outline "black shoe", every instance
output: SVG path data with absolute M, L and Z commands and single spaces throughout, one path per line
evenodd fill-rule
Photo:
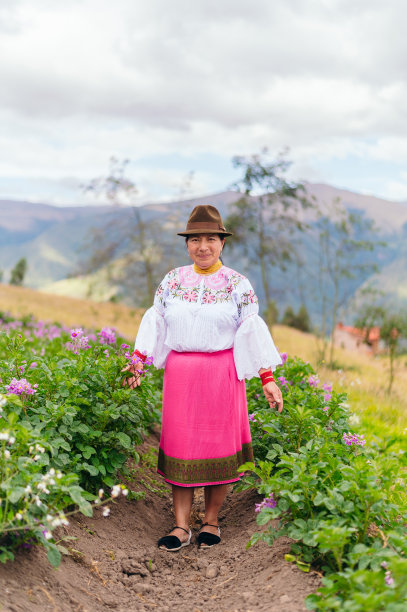
M 168 535 L 163 537 L 159 539 L 157 544 L 160 550 L 170 551 L 171 552 L 175 552 L 181 549 L 181 548 L 189 545 L 191 541 L 192 534 L 191 530 L 187 530 L 181 527 L 176 526 L 172 529 L 176 528 L 181 529 L 187 533 L 189 537 L 187 541 L 183 542 L 177 537 L 173 535 Z
M 206 522 L 207 523 L 202 524 L 201 529 L 205 526 L 210 526 L 218 528 L 218 535 L 213 534 L 208 532 L 199 532 L 197 539 L 198 549 L 204 549 L 209 548 L 221 542 L 220 533 L 220 527 L 217 525 L 212 525 Z

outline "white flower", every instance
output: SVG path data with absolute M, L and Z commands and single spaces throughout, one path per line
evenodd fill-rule
M 18 520 L 22 520 L 23 517 L 21 513 L 16 513 L 15 518 Z
M 118 497 L 121 491 L 121 489 L 120 485 L 114 485 L 111 491 L 111 497 L 115 498 Z
M 15 436 L 14 438 L 13 436 L 9 438 L 9 443 L 10 445 L 14 443 L 15 441 Z
M 49 490 L 47 488 L 46 484 L 43 482 L 41 482 L 37 484 L 37 488 L 41 491 L 46 494 L 49 494 Z
M 52 515 L 48 514 L 46 515 L 46 519 L 49 523 L 50 522 L 52 521 L 54 517 Z
M 6 449 L 5 451 L 4 449 L 4 456 L 6 460 L 10 459 L 10 451 Z
M 30 485 L 27 485 L 25 488 L 25 493 L 30 494 L 28 493 L 32 493 L 32 489 Z
M 7 399 L 3 396 L 1 396 L 0 399 L 0 408 L 4 407 L 6 405 L 7 401 Z
M 48 540 L 52 538 L 52 533 L 50 531 L 46 530 L 44 532 L 44 537 Z
M 45 452 L 45 448 L 38 444 L 37 445 L 36 443 L 35 448 L 37 452 L 37 453 L 41 453 L 41 454 Z
M 61 524 L 66 526 L 69 525 L 69 522 L 64 514 L 60 514 L 60 517 L 59 517 Z
M 56 475 L 57 480 L 58 479 L 60 479 L 64 476 L 63 475 L 59 470 Z
M 104 508 L 102 513 L 104 517 L 108 517 L 110 513 L 110 508 L 106 507 Z
M 36 461 L 40 459 L 40 455 L 36 454 L 33 458 L 34 461 Z
M 33 446 L 30 446 L 29 449 L 29 453 L 30 455 L 33 451 Z
M 8 440 L 9 438 L 9 433 L 7 432 L 1 432 L 0 435 L 0 440 Z
M 37 494 L 35 497 L 34 495 L 34 499 L 35 503 L 38 507 L 42 505 L 42 503 L 39 497 L 38 496 Z
M 53 468 L 51 468 L 48 473 L 50 476 L 54 476 L 55 474 L 55 469 Z
M 98 495 L 100 499 L 102 499 L 104 495 L 104 491 L 103 488 L 100 488 L 98 492 Z
M 349 423 L 353 425 L 358 425 L 360 423 L 360 419 L 358 415 L 354 414 L 352 414 L 349 418 Z
M 122 494 L 125 496 L 127 496 L 129 494 L 129 490 L 126 488 L 122 490 Z

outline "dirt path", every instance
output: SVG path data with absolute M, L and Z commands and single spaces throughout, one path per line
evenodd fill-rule
M 267 612 L 295 612 L 305 610 L 304 597 L 318 588 L 319 578 L 315 573 L 305 574 L 283 560 L 289 549 L 289 542 L 283 538 L 270 547 L 261 542 L 247 551 L 245 547 L 251 534 L 258 530 L 255 520 L 254 505 L 259 497 L 252 491 L 228 494 L 220 520 L 223 541 L 211 550 L 198 551 L 194 543 L 177 553 L 160 552 L 156 547 L 156 540 L 173 526 L 169 489 L 155 473 L 154 464 L 158 439 L 156 435 L 149 438 L 141 449 L 142 462 L 133 472 L 134 482 L 128 480 L 131 488 L 144 488 L 147 496 L 137 501 L 120 500 L 111 506 L 111 516 L 105 519 L 98 509 L 92 518 L 77 516 L 60 536 L 69 535 L 78 539 L 63 543 L 72 550 L 70 556 L 64 556 L 59 569 L 52 569 L 43 550 L 36 548 L 18 555 L 15 562 L 0 567 L 0 611 L 5 612 L 85 612 L 102 611 L 112 609 L 119 611 L 196 612 Z M 203 513 L 203 489 L 197 489 L 194 505 L 195 529 Z

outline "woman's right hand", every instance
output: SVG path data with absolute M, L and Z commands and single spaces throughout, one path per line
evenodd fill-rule
M 141 382 L 141 374 L 143 370 L 143 364 L 141 363 L 136 366 L 134 365 L 128 365 L 124 368 L 123 368 L 122 372 L 126 371 L 130 371 L 134 376 L 124 378 L 123 383 L 122 381 L 122 386 L 128 385 L 131 389 L 135 389 L 136 387 L 140 386 Z

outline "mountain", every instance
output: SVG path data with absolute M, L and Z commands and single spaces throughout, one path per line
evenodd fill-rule
M 106 300 L 118 295 L 131 303 L 143 303 L 137 295 L 129 295 L 113 283 L 109 287 L 110 266 L 78 275 L 81 262 L 86 256 L 86 242 L 92 229 L 99 228 L 102 241 L 106 235 L 120 241 L 119 225 L 133 223 L 129 209 L 109 206 L 58 207 L 46 204 L 35 204 L 22 201 L 0 200 L 0 269 L 4 271 L 3 281 L 7 282 L 12 268 L 21 257 L 27 257 L 28 265 L 25 286 L 76 297 L 92 297 L 99 300 Z M 334 199 L 339 198 L 348 210 L 357 211 L 374 220 L 379 232 L 377 238 L 387 241 L 388 247 L 379 251 L 381 271 L 369 279 L 358 277 L 350 287 L 354 292 L 368 281 L 385 290 L 395 304 L 407 304 L 407 203 L 389 201 L 340 189 L 325 184 L 305 184 L 307 194 L 317 200 L 321 209 L 328 211 Z M 186 263 L 184 242 L 175 235 L 184 227 L 190 210 L 197 204 L 214 204 L 225 218 L 240 194 L 229 191 L 184 201 L 146 204 L 138 209 L 142 221 L 154 229 L 151 248 L 157 251 L 156 273 L 157 281 L 169 268 Z M 311 255 L 314 237 L 304 237 L 302 248 L 306 267 L 300 272 L 291 266 L 284 272 L 277 269 L 273 271 L 273 293 L 281 309 L 290 304 L 296 308 L 304 300 L 310 312 L 315 314 L 316 308 L 310 288 L 315 260 Z M 248 273 L 262 299 L 260 278 L 257 271 L 250 266 L 241 249 L 232 251 L 225 247 L 225 264 Z M 123 268 L 122 276 L 134 274 L 143 294 L 145 280 L 139 268 L 132 271 Z M 121 260 L 132 246 L 129 242 L 122 241 L 114 268 L 119 268 Z M 307 220 L 311 225 L 316 219 L 312 212 L 307 212 Z

